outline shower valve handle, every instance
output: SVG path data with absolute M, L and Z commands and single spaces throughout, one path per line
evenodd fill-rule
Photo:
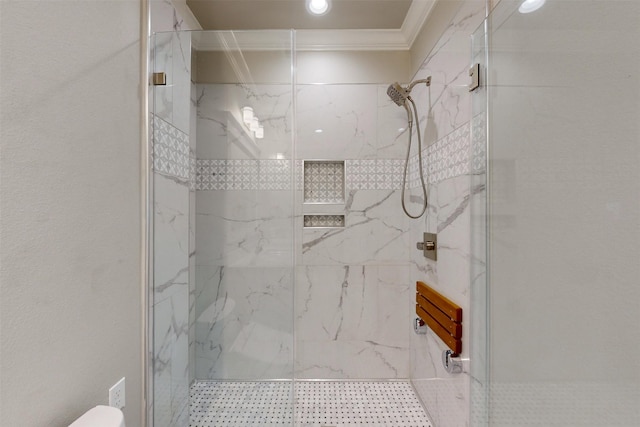
M 432 260 L 437 261 L 437 233 L 428 233 L 424 232 L 422 241 L 416 243 L 417 249 L 423 252 L 423 256 Z
M 431 241 L 426 241 L 424 242 L 417 242 L 416 247 L 417 245 L 417 249 L 422 251 L 426 250 L 428 251 L 435 250 L 435 242 Z

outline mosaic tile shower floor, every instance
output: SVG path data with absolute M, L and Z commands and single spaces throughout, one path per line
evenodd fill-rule
M 432 427 L 427 415 L 408 381 L 374 381 L 360 382 L 330 381 L 296 381 L 295 427 L 330 427 L 357 426 L 396 427 Z M 292 391 L 292 383 L 287 381 L 242 382 L 220 381 L 203 381 L 194 383 L 190 392 L 190 427 L 243 427 L 247 426 L 280 427 L 292 425 L 291 395 Z

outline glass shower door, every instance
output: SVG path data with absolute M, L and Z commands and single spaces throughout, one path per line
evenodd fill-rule
M 148 426 L 187 426 L 189 421 L 189 387 L 192 380 L 191 365 L 193 350 L 190 340 L 191 322 L 190 301 L 193 289 L 192 266 L 193 222 L 191 216 L 192 189 L 195 183 L 191 166 L 193 162 L 193 150 L 191 146 L 190 98 L 191 40 L 189 34 L 177 32 L 156 33 L 151 38 L 152 56 L 152 69 L 158 80 L 151 88 L 149 101 L 153 168 L 151 179 L 151 262 L 149 298 L 149 309 L 151 330 L 149 356 L 152 362 L 148 374 Z
M 573 1 L 549 0 L 539 9 L 528 14 L 518 11 L 522 1 L 502 0 L 488 19 L 487 115 L 488 119 L 487 221 L 488 281 L 489 426 L 540 425 L 585 426 L 640 426 L 640 231 L 640 3 L 634 1 Z
M 155 197 L 154 364 L 154 426 L 221 425 L 291 425 L 293 421 L 293 150 L 292 33 L 287 31 L 227 32 L 178 32 L 156 35 L 154 71 L 171 70 L 165 86 L 155 87 L 154 130 L 167 128 L 166 135 L 157 133 L 155 157 L 167 156 L 169 165 L 185 147 L 175 143 L 185 137 L 190 173 L 185 181 L 158 170 L 154 173 Z M 167 122 L 184 119 L 187 131 L 167 127 Z M 174 277 L 161 272 L 176 263 Z M 165 286 L 167 277 L 178 283 Z

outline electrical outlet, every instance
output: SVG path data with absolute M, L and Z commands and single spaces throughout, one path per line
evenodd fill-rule
M 125 407 L 125 379 L 124 377 L 120 380 L 109 389 L 109 406 L 115 407 L 121 409 Z

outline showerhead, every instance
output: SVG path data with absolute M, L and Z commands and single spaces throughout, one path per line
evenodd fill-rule
M 399 106 L 406 106 L 406 101 L 415 85 L 423 83 L 430 87 L 431 80 L 430 76 L 425 79 L 417 80 L 411 83 L 407 88 L 403 88 L 398 82 L 396 82 L 390 85 L 387 90 L 387 95 Z
M 399 106 L 405 106 L 406 100 L 409 95 L 410 91 L 403 88 L 397 81 L 389 86 L 387 90 L 387 94 L 391 99 L 393 101 Z

